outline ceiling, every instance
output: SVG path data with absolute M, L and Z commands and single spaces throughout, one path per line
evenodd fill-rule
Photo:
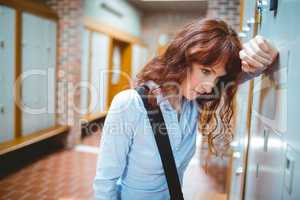
M 138 9 L 143 12 L 162 12 L 166 11 L 166 12 L 170 11 L 185 12 L 206 12 L 207 8 L 208 0 L 126 0 Z

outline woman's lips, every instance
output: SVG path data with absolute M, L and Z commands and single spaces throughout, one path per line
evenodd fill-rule
M 195 95 L 198 96 L 203 94 L 203 92 L 199 92 L 195 90 L 192 90 Z

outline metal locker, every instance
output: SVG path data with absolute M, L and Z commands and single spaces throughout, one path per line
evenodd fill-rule
M 14 138 L 14 126 L 15 128 L 14 119 L 14 99 L 13 95 L 14 91 L 15 64 L 15 17 L 15 10 L 5 6 L 0 5 L 0 10 L 0 70 L 0 92 L 1 90 L 0 99 L 0 142 L 3 142 L 11 140 Z
M 232 143 L 233 151 L 231 166 L 231 179 L 229 195 L 229 199 L 234 200 L 238 200 L 242 198 L 243 194 L 245 177 L 247 152 L 247 146 L 249 131 L 248 123 L 249 119 L 249 105 L 251 102 L 251 97 L 250 93 L 251 87 L 251 83 L 248 81 L 239 86 L 236 101 L 236 124 L 234 136 L 234 140 Z M 255 12 L 255 1 L 247 0 L 249 1 L 244 1 L 243 14 L 243 20 L 242 29 L 239 35 L 243 42 L 245 42 L 252 38 L 255 30 L 254 16 Z
M 90 48 L 89 46 L 92 32 L 86 29 L 83 32 L 83 49 L 82 47 L 83 52 L 82 57 L 81 76 L 81 84 L 82 84 L 80 88 L 81 89 L 81 93 L 80 98 L 81 98 L 80 102 L 81 114 L 86 115 L 84 114 L 88 114 L 89 98 L 89 75 L 90 71 L 89 66 Z
M 290 25 L 286 25 L 290 33 L 286 36 L 288 39 L 287 43 L 288 49 L 287 57 L 288 55 L 287 62 L 287 114 L 288 112 L 287 120 L 287 131 L 284 135 L 285 141 L 288 146 L 285 155 L 284 164 L 285 162 L 284 171 L 283 196 L 283 200 L 296 200 L 300 199 L 300 190 L 299 192 L 300 178 L 299 168 L 300 166 L 300 145 L 299 122 L 300 110 L 299 106 L 300 98 L 299 81 L 300 73 L 299 64 L 300 60 L 299 56 L 300 40 L 299 30 L 300 32 L 299 24 L 299 20 L 300 16 L 299 12 L 300 6 L 300 1 L 294 0 L 290 1 L 285 1 L 286 13 L 287 11 L 285 22 Z
M 245 146 L 247 142 L 245 139 L 247 139 L 248 131 L 247 124 L 248 116 L 248 112 L 249 96 L 249 92 L 250 86 L 249 81 L 240 86 L 238 90 L 238 94 L 236 100 L 236 109 L 237 117 L 238 121 L 235 126 L 234 140 L 231 144 L 233 150 L 232 161 L 232 173 L 231 180 L 230 195 L 230 199 L 237 200 L 241 198 L 242 194 L 245 168 L 246 152 Z
M 47 70 L 47 97 L 45 98 L 47 107 L 47 111 L 46 116 L 47 121 L 46 123 L 48 127 L 50 127 L 55 126 L 56 122 L 56 87 L 57 81 L 56 77 L 57 71 L 56 65 L 57 65 L 57 32 L 57 26 L 56 22 L 49 20 L 48 20 L 44 22 L 45 28 L 45 36 L 44 41 L 46 45 L 46 52 L 45 67 Z
M 291 124 L 297 127 L 296 122 L 298 118 L 290 117 L 291 112 L 297 112 L 296 101 L 291 103 L 299 93 L 299 88 L 296 92 L 297 83 L 295 78 L 292 82 L 289 76 L 295 76 L 299 77 L 299 73 L 295 72 L 291 73 L 291 48 L 297 41 L 295 29 L 297 26 L 297 16 L 300 15 L 296 12 L 300 9 L 299 1 L 293 0 L 291 1 L 287 0 L 285 1 L 278 1 L 278 7 L 276 11 L 270 9 L 270 1 L 258 1 L 260 3 L 260 15 L 261 23 L 259 33 L 272 42 L 279 49 L 280 55 L 278 62 L 266 74 L 255 79 L 254 84 L 254 97 L 252 114 L 257 120 L 252 120 L 252 133 L 251 137 L 257 138 L 258 144 L 250 143 L 250 149 L 254 149 L 259 146 L 257 171 L 258 179 L 254 180 L 247 179 L 247 191 L 249 187 L 256 187 L 257 189 L 251 198 L 245 199 L 261 199 L 265 200 L 272 199 L 282 199 L 283 191 L 284 169 L 284 155 L 286 150 L 285 143 L 290 143 L 286 139 L 292 135 L 296 131 L 290 131 Z M 295 143 L 299 142 L 299 136 L 297 135 L 293 140 Z M 255 161 L 250 159 L 247 162 L 255 165 Z M 257 123 L 262 124 L 256 130 Z M 295 89 L 291 94 L 291 88 Z
M 110 38 L 106 35 L 101 33 L 93 32 L 92 34 L 92 38 L 91 67 L 91 82 L 92 86 L 91 101 L 91 113 L 97 113 L 106 111 L 108 87 L 108 78 L 109 52 Z
M 138 73 L 143 67 L 146 63 L 148 58 L 147 53 L 148 53 L 146 47 L 140 46 L 142 45 L 134 44 L 133 43 L 132 54 L 132 73 L 131 77 L 133 81 L 136 79 L 136 76 Z
M 300 168 L 300 154 L 295 151 L 292 147 L 288 145 L 287 150 L 285 154 L 284 165 L 284 172 L 283 191 L 283 200 L 298 200 L 300 196 L 299 186 L 300 182 L 300 173 L 298 169 Z
M 53 21 L 40 17 L 24 12 L 22 15 L 23 24 L 22 29 L 22 100 L 23 104 L 22 113 L 22 135 L 27 135 L 40 130 L 52 127 L 55 125 L 55 88 L 56 80 L 55 76 L 56 64 L 56 25 Z
M 276 200 L 276 199 L 280 200 L 282 196 L 283 179 L 284 157 L 284 142 L 281 135 L 275 132 L 267 126 L 264 126 L 263 131 L 260 135 L 263 135 L 262 140 L 262 152 L 260 153 L 261 157 L 260 166 L 257 173 L 258 173 L 259 179 L 258 188 L 257 192 L 259 199 L 266 200 Z
M 300 140 L 299 125 L 300 107 L 299 109 L 300 95 L 299 83 L 300 71 L 299 66 L 300 58 L 299 54 L 300 42 L 300 36 L 299 34 L 300 28 L 298 24 L 299 20 L 295 19 L 291 22 L 294 22 L 294 28 L 292 34 L 294 38 L 289 42 L 289 54 L 288 65 L 287 69 L 288 73 L 287 84 L 287 100 L 288 108 L 287 106 L 288 113 L 287 128 L 287 132 L 285 136 L 287 143 L 291 145 L 298 154 L 300 153 Z M 300 1 L 293 1 L 295 7 L 293 11 L 300 9 Z M 299 19 L 300 17 L 298 13 Z

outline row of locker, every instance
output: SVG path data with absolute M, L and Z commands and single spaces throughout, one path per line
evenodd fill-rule
M 55 122 L 55 100 L 56 70 L 56 21 L 40 17 L 23 11 L 21 16 L 22 24 L 21 46 L 16 47 L 16 9 L 0 5 L 0 27 L 6 27 L 0 29 L 0 89 L 1 93 L 0 98 L 0 143 L 14 139 L 15 135 L 15 102 L 15 85 L 21 82 L 21 102 L 19 106 L 22 110 L 21 119 L 21 135 L 27 135 L 40 130 L 54 126 Z M 16 48 L 21 48 L 21 69 L 16 69 Z M 22 75 L 16 78 L 16 75 L 16 70 L 20 70 Z
M 93 114 L 104 112 L 106 112 L 111 100 L 116 93 L 123 89 L 125 85 L 130 86 L 134 82 L 138 72 L 146 62 L 148 57 L 148 53 L 145 45 L 134 43 L 129 43 L 113 38 L 108 34 L 94 31 L 89 29 L 85 29 L 83 35 L 83 51 L 81 75 L 81 79 L 83 86 L 81 89 L 81 106 L 80 106 L 82 115 Z M 123 61 L 125 60 L 130 60 L 127 62 Z M 127 50 L 130 53 L 126 53 Z
M 16 29 L 17 13 L 16 8 L 0 5 L 0 27 L 6 27 L 0 29 L 0 89 L 1 93 L 0 98 L 0 143 L 8 141 L 14 140 L 16 135 L 21 136 L 26 136 L 36 132 L 56 126 L 56 115 L 57 111 L 56 98 L 58 88 L 58 84 L 56 75 L 59 74 L 57 70 L 57 21 L 24 11 L 21 12 L 21 42 L 20 47 L 17 43 L 17 36 L 18 32 Z M 85 26 L 82 37 L 82 56 L 81 81 L 74 87 L 80 90 L 80 108 L 74 107 L 68 109 L 75 109 L 81 113 L 83 117 L 90 114 L 105 113 L 114 95 L 121 90 L 133 83 L 139 70 L 147 61 L 147 48 L 142 44 L 123 40 L 104 32 L 94 30 Z M 21 83 L 21 88 L 20 117 L 20 125 L 16 123 L 17 116 L 15 111 L 17 102 L 15 98 L 15 89 L 18 83 Z M 17 58 L 17 50 L 21 47 L 21 66 L 16 66 Z M 21 133 L 15 133 L 16 126 L 20 126 Z
M 300 2 L 296 0 L 268 1 L 260 1 L 245 0 L 242 5 L 243 7 L 243 23 L 240 35 L 246 41 L 257 34 L 262 35 L 270 41 L 279 49 L 279 59 L 272 69 L 260 76 L 249 82 L 244 83 L 239 89 L 237 100 L 237 118 L 242 121 L 238 124 L 234 142 L 232 144 L 234 151 L 233 155 L 230 194 L 230 199 L 235 200 L 241 199 L 250 200 L 296 200 L 300 199 L 300 191 L 297 190 L 300 183 L 300 173 L 298 169 L 300 166 L 300 148 L 299 119 L 300 109 L 298 105 L 300 101 L 300 91 L 298 86 L 298 82 L 300 75 L 300 70 L 298 66 L 300 41 L 299 33 L 300 29 L 297 25 L 299 17 Z

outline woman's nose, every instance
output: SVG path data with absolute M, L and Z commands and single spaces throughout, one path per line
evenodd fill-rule
M 208 81 L 203 84 L 203 87 L 206 93 L 211 93 L 216 83 L 216 79 L 214 79 L 216 78 L 212 79 Z
M 208 94 L 212 92 L 213 85 L 211 84 L 208 84 L 204 85 L 205 94 L 206 93 Z

